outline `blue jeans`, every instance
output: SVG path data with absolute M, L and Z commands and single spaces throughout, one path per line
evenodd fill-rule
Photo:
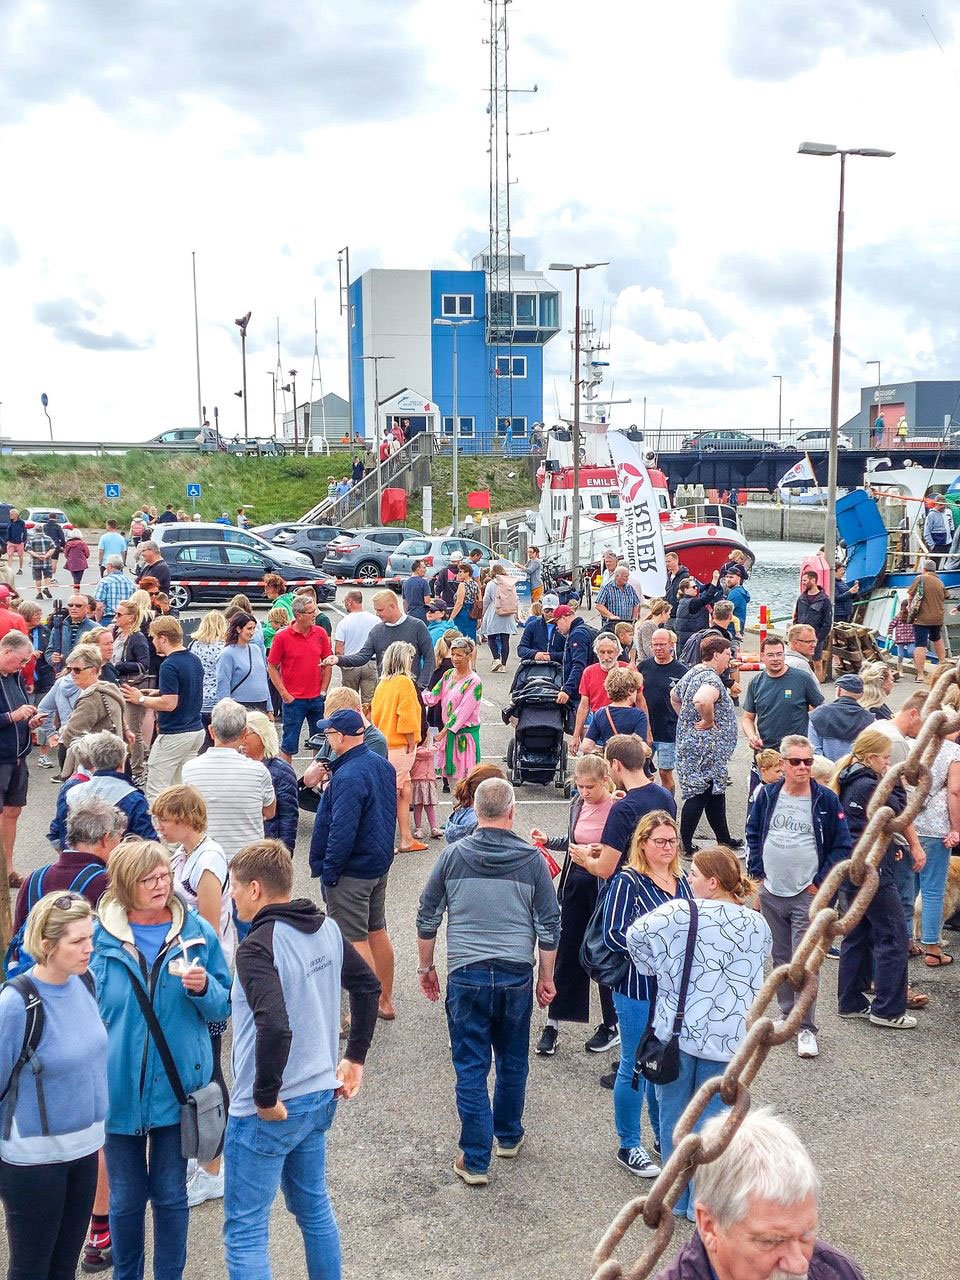
M 268 1240 L 270 1210 L 278 1189 L 282 1188 L 288 1210 L 294 1214 L 303 1237 L 308 1280 L 341 1280 L 340 1236 L 327 1191 L 325 1177 L 325 1144 L 337 1106 L 332 1091 L 327 1090 L 287 1100 L 288 1117 L 283 1121 L 262 1121 L 257 1115 L 228 1118 L 224 1151 L 225 1188 L 223 1234 L 229 1280 L 271 1280 Z
M 148 1135 L 107 1134 L 104 1147 L 110 1186 L 109 1216 L 113 1255 L 113 1269 L 116 1280 L 141 1280 L 144 1274 L 145 1214 L 148 1200 L 152 1205 L 154 1242 L 153 1269 L 155 1280 L 180 1280 L 185 1266 L 188 1219 L 186 1188 L 186 1161 L 181 1154 L 180 1125 L 176 1124 L 152 1129 Z
M 324 711 L 325 697 L 321 695 L 314 698 L 295 698 L 289 703 L 283 704 L 281 750 L 288 755 L 295 755 L 299 749 L 302 728 L 305 718 L 308 723 L 310 734 L 316 734 Z
M 660 1111 L 655 1086 L 641 1076 L 638 1090 L 633 1090 L 632 1083 L 637 1048 L 649 1021 L 650 1006 L 648 1001 L 640 1001 L 614 991 L 613 998 L 620 1029 L 621 1041 L 619 1066 L 613 1092 L 615 1126 L 618 1133 L 620 1148 L 632 1148 L 641 1144 L 641 1116 L 644 1097 L 646 1096 L 651 1126 L 656 1140 L 660 1142 Z
M 485 960 L 453 971 L 448 975 L 446 1008 L 456 1079 L 456 1101 L 461 1123 L 460 1146 L 469 1172 L 484 1172 L 489 1166 L 494 1135 L 502 1146 L 514 1146 L 523 1136 L 522 1118 L 529 1065 L 529 1036 L 533 994 L 533 978 L 530 966 Z M 492 1056 L 495 1061 L 496 1075 L 492 1110 L 487 1085 Z
M 510 634 L 506 633 L 488 634 L 487 639 L 494 660 L 506 663 L 509 659 L 510 653 Z
M 728 1063 L 699 1058 L 680 1050 L 680 1068 L 677 1080 L 670 1084 L 657 1086 L 660 1108 L 661 1143 L 663 1164 L 668 1160 L 674 1149 L 674 1130 L 680 1117 L 690 1100 L 704 1082 L 722 1074 Z M 674 1214 L 694 1220 L 694 1203 L 691 1180 L 674 1208 Z M 717 1093 L 711 1100 L 695 1127 L 698 1133 L 706 1120 L 728 1109 Z
M 938 837 L 921 836 L 920 840 L 926 854 L 925 866 L 917 875 L 921 897 L 921 942 L 928 946 L 937 944 L 941 935 L 944 895 L 951 856 L 951 852 Z

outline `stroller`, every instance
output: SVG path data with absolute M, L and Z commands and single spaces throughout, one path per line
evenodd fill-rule
M 502 712 L 505 725 L 516 717 L 517 724 L 515 733 L 507 748 L 506 761 L 509 780 L 517 787 L 527 781 L 548 785 L 552 781 L 560 790 L 565 786 L 568 757 L 564 734 L 572 731 L 573 708 L 570 703 L 563 705 L 557 703 L 556 698 L 562 686 L 562 666 L 556 662 L 542 663 L 526 661 L 520 664 L 511 686 L 511 705 Z

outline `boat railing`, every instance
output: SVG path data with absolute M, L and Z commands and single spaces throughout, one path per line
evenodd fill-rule
M 684 503 L 673 509 L 671 521 L 676 523 L 689 522 L 696 524 L 712 524 L 731 529 L 739 529 L 737 508 L 728 503 L 705 502 L 692 504 Z

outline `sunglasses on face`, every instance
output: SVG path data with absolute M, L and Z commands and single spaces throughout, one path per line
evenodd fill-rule
M 68 665 L 66 668 L 67 671 L 71 673 L 78 673 L 90 669 L 89 667 L 77 665 Z
M 794 767 L 804 767 L 811 768 L 813 764 L 813 759 L 811 758 L 785 757 L 783 762 Z

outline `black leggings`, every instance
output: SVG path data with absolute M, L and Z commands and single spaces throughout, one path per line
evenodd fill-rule
M 715 795 L 709 786 L 700 794 L 691 796 L 684 802 L 680 819 L 681 843 L 683 851 L 688 854 L 693 850 L 695 833 L 701 817 L 705 814 L 717 841 L 721 844 L 728 844 L 731 838 L 727 823 L 725 799 L 725 791 Z
M 510 654 L 510 634 L 494 634 L 487 637 L 489 646 L 492 654 L 495 661 L 507 662 Z
M 39 1165 L 12 1165 L 0 1160 L 0 1200 L 4 1204 L 9 1252 L 8 1280 L 74 1280 L 79 1256 L 84 1243 L 95 1196 L 98 1162 L 94 1153 L 72 1161 Z

